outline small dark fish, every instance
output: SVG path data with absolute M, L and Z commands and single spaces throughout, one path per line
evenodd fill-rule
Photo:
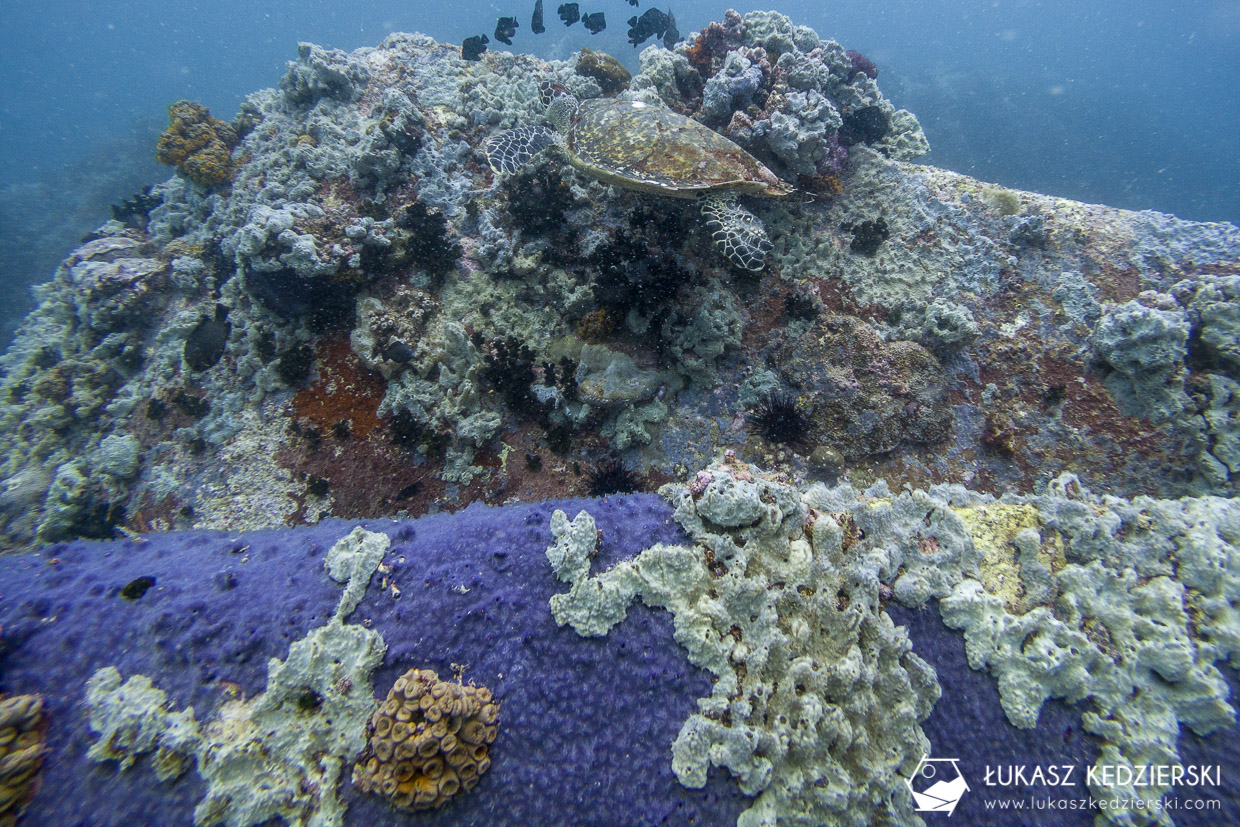
M 543 16 L 543 0 L 536 0 L 531 21 L 531 29 L 534 34 L 541 34 L 545 32 Z
M 499 17 L 497 22 L 494 34 L 496 40 L 507 45 L 512 45 L 511 39 L 519 25 L 514 17 Z
M 557 10 L 559 16 L 566 26 L 570 26 L 575 23 L 580 19 L 579 7 L 578 3 L 572 2 L 560 5 Z
M 634 7 L 637 7 L 639 4 L 639 0 L 628 0 L 629 4 Z
M 597 34 L 606 28 L 606 24 L 605 17 L 603 12 L 594 12 L 596 13 L 587 14 L 582 17 L 582 21 L 585 28 L 593 34 Z
M 404 342 L 395 341 L 388 344 L 382 352 L 385 359 L 401 364 L 409 363 L 416 355 L 416 352 L 413 347 Z
M 670 50 L 674 45 L 682 40 L 681 36 L 676 25 L 675 18 L 669 7 L 667 14 L 668 22 L 667 28 L 662 37 L 664 47 Z
M 487 48 L 486 44 L 490 42 L 487 36 L 484 34 L 466 38 L 461 47 L 461 55 L 463 59 L 471 61 L 479 61 L 481 55 Z
M 627 34 L 630 43 L 635 47 L 639 45 L 652 37 L 662 37 L 668 28 L 669 18 L 665 13 L 655 8 L 649 8 L 639 17 L 633 16 L 627 21 L 630 27 Z

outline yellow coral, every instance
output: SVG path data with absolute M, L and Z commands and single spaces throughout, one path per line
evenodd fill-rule
M 238 139 L 236 130 L 226 122 L 213 118 L 207 108 L 195 102 L 180 100 L 169 106 L 170 127 L 157 140 L 157 160 L 169 166 L 175 166 L 192 181 L 209 188 L 230 180 L 236 170 L 230 154 Z
M 42 696 L 32 694 L 12 696 L 0 699 L 0 824 L 15 824 L 23 807 L 28 803 L 33 794 L 37 777 L 46 749 L 44 737 L 45 717 Z
M 180 168 L 191 180 L 208 187 L 229 180 L 232 175 L 231 153 L 228 148 L 218 141 L 212 141 L 200 150 L 187 157 Z
M 1002 187 L 984 187 L 981 193 L 981 200 L 993 209 L 1003 216 L 1015 215 L 1021 212 L 1022 207 L 1021 198 L 1017 193 Z
M 579 337 L 587 342 L 596 343 L 604 341 L 618 326 L 620 321 L 613 312 L 606 308 L 600 308 L 586 313 L 577 323 L 576 330 Z
M 1024 614 L 1027 609 L 1020 608 L 1023 589 L 1014 543 L 1016 537 L 1023 529 L 1032 529 L 1044 536 L 1036 558 L 1049 571 L 1059 571 L 1065 564 L 1063 543 L 1057 532 L 1047 531 L 1042 525 L 1037 507 L 1025 504 L 989 503 L 984 505 L 968 506 L 953 509 L 954 513 L 961 519 L 982 556 L 980 567 L 980 579 L 986 591 L 1002 598 L 1012 614 Z
M 400 677 L 371 719 L 369 740 L 353 771 L 353 783 L 361 789 L 388 797 L 396 807 L 405 810 L 421 810 L 441 806 L 459 792 L 471 790 L 490 766 L 489 746 L 496 738 L 499 704 L 492 699 L 490 689 L 439 680 L 436 671 L 412 669 Z

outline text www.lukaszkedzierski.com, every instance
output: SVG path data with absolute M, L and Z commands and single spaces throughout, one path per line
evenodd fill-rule
M 1221 810 L 1221 802 L 1216 799 L 1190 799 L 1172 798 L 1164 800 L 1126 799 L 1062 798 L 1061 799 L 1029 797 L 1010 799 L 991 799 L 984 801 L 987 810 L 1050 811 L 1083 810 L 1110 810 L 1115 811 L 1130 810 Z

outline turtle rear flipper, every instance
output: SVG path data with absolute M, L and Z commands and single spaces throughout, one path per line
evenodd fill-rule
M 761 220 L 739 204 L 735 193 L 726 193 L 709 194 L 702 199 L 701 209 L 716 245 L 736 266 L 752 271 L 759 271 L 764 268 L 767 255 L 773 248 Z
M 558 134 L 553 130 L 544 126 L 523 126 L 503 133 L 487 141 L 486 154 L 490 165 L 495 172 L 510 173 L 514 172 L 540 152 L 559 140 Z

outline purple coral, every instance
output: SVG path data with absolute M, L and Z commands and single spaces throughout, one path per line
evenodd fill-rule
M 873 62 L 865 56 L 854 50 L 847 50 L 845 53 L 851 63 L 851 68 L 848 75 L 849 82 L 858 74 L 864 74 L 871 79 L 876 79 L 878 74 L 877 68 Z
M 840 143 L 838 133 L 832 133 L 826 139 L 827 155 L 820 163 L 821 173 L 838 177 L 842 175 L 849 158 L 849 149 Z

